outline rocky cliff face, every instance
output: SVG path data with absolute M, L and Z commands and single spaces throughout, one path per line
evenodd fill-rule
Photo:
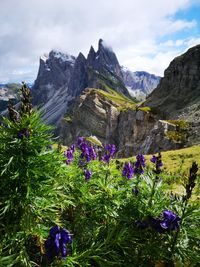
M 123 79 L 126 86 L 132 96 L 142 100 L 154 90 L 157 86 L 161 78 L 162 77 L 157 76 L 153 74 L 149 74 L 149 73 L 143 71 L 139 71 L 133 72 L 123 67 L 122 68 Z
M 180 119 L 188 122 L 188 134 L 187 145 L 192 145 L 200 143 L 200 45 L 196 46 L 191 48 L 181 56 L 177 57 L 171 62 L 169 66 L 165 71 L 164 76 L 161 80 L 158 86 L 149 96 L 144 104 L 145 105 L 153 107 L 157 110 L 158 113 L 157 118 Z
M 86 59 L 82 53 L 80 53 L 77 58 L 54 50 L 47 55 L 40 58 L 40 65 L 37 78 L 32 89 L 33 95 L 33 104 L 41 106 L 44 113 L 44 117 L 48 123 L 59 125 L 60 121 L 65 113 L 69 110 L 70 105 L 73 103 L 75 98 L 80 95 L 85 88 L 92 87 L 100 88 L 106 90 L 107 86 L 127 96 L 130 96 L 128 91 L 124 85 L 122 72 L 116 56 L 112 49 L 107 47 L 102 39 L 100 38 L 97 51 L 96 53 L 92 46 Z
M 166 132 L 170 130 L 175 130 L 175 126 L 163 121 L 159 121 L 150 113 L 139 110 L 127 109 L 129 110 L 121 111 L 119 103 L 107 98 L 95 89 L 89 89 L 83 94 L 82 94 L 75 106 L 71 117 L 67 117 L 62 120 L 61 134 L 64 144 L 68 145 L 76 141 L 79 136 L 87 136 L 94 135 L 104 143 L 116 143 L 119 150 L 118 155 L 127 157 L 139 153 L 154 153 L 161 150 L 166 150 L 179 147 L 179 145 L 166 137 Z
M 75 62 L 75 57 L 67 54 L 62 53 L 58 51 L 52 50 L 48 55 L 44 55 L 40 58 L 40 62 L 38 74 L 32 89 L 33 99 L 33 105 L 39 105 L 46 104 L 55 94 L 60 88 L 64 86 L 67 88 L 74 68 Z
M 200 45 L 190 48 L 187 52 L 180 56 L 175 58 L 170 64 L 168 68 L 164 71 L 164 76 L 161 80 L 157 88 L 150 94 L 145 103 L 145 105 L 157 108 L 160 112 L 160 115 L 169 118 L 176 118 L 180 116 L 187 119 L 189 118 L 192 121 L 196 120 L 200 120 L 199 114 L 200 96 Z

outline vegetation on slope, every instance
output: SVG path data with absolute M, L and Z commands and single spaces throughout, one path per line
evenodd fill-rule
M 197 174 L 198 168 L 197 163 L 192 163 L 188 176 L 184 183 L 185 190 L 178 195 L 166 191 L 168 184 L 165 183 L 162 159 L 160 155 L 151 157 L 150 163 L 142 154 L 124 164 L 115 159 L 116 147 L 110 144 L 100 149 L 87 143 L 85 139 L 80 137 L 77 143 L 72 145 L 64 151 L 64 156 L 60 146 L 56 149 L 52 149 L 50 128 L 43 124 L 38 113 L 32 110 L 30 102 L 30 93 L 24 85 L 22 91 L 22 104 L 19 110 L 15 110 L 13 106 L 9 106 L 9 119 L 5 119 L 0 128 L 0 172 L 1 176 L 0 199 L 0 267 L 27 267 L 36 266 L 45 267 L 49 266 L 56 267 L 66 266 L 70 267 L 87 266 L 104 267 L 119 266 L 146 266 L 150 267 L 161 266 L 171 266 L 197 267 L 200 261 L 199 245 L 200 241 L 199 236 L 200 212 L 198 203 L 191 200 L 197 182 L 199 178 Z
M 120 110 L 135 109 L 137 104 L 135 101 L 127 97 L 123 94 L 116 91 L 108 87 L 106 87 L 107 91 L 106 91 L 99 89 L 91 89 L 93 90 L 98 94 L 99 94 L 109 100 L 110 100 L 115 103 L 119 106 L 118 109 Z

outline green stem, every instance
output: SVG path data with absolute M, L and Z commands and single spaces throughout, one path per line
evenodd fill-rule
M 153 197 L 155 193 L 156 183 L 158 179 L 158 176 L 156 175 L 155 179 L 154 179 L 152 188 L 150 198 L 148 202 L 148 207 L 151 207 L 152 205 L 152 203 Z
M 173 261 L 173 257 L 177 241 L 179 236 L 180 230 L 177 230 L 174 236 L 174 237 L 171 247 L 171 258 L 170 256 L 171 262 L 173 265 L 170 265 L 173 267 L 174 265 Z M 180 228 L 182 224 L 182 220 L 184 217 L 185 213 L 188 202 L 188 200 L 187 200 L 183 202 L 183 208 L 180 224 Z

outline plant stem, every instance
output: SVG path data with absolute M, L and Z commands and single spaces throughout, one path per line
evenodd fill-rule
M 152 203 L 153 197 L 155 193 L 156 183 L 158 180 L 158 176 L 156 175 L 155 179 L 154 179 L 152 188 L 150 198 L 148 202 L 148 206 L 151 207 L 152 205 Z

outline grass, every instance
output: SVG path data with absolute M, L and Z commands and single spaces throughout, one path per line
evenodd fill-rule
M 181 170 L 180 169 L 184 172 L 188 171 L 191 166 L 192 162 L 196 161 L 199 166 L 200 166 L 200 145 L 196 145 L 194 146 L 177 150 L 174 150 L 162 152 L 162 159 L 164 163 L 164 170 L 171 173 L 176 173 Z M 149 160 L 151 157 L 151 155 L 148 155 L 145 157 Z M 200 174 L 200 169 L 199 172 Z
M 117 108 L 120 110 L 124 110 L 131 109 L 135 110 L 138 103 L 137 103 L 131 99 L 127 97 L 121 93 L 118 92 L 112 89 L 107 86 L 106 87 L 106 91 L 99 89 L 91 89 L 94 91 L 102 96 L 103 96 L 109 100 L 110 100 L 120 106 Z

